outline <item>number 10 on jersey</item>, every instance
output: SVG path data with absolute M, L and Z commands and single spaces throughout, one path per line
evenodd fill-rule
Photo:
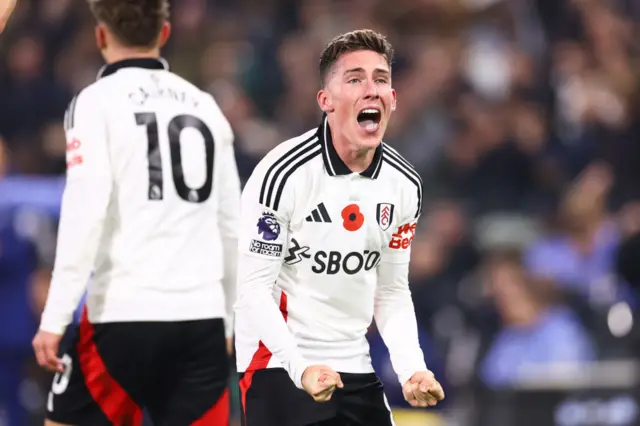
M 195 203 L 201 203 L 207 200 L 211 195 L 213 183 L 214 139 L 209 127 L 200 119 L 191 115 L 178 115 L 171 120 L 166 129 L 169 142 L 172 178 L 178 196 L 185 201 Z M 149 200 L 162 200 L 164 196 L 163 169 L 162 158 L 159 142 L 159 133 L 157 117 L 155 113 L 135 113 L 136 124 L 146 126 L 147 132 L 148 146 L 147 150 L 149 178 L 148 196 Z M 183 171 L 181 153 L 182 131 L 188 128 L 192 128 L 198 131 L 202 136 L 204 141 L 206 154 L 206 180 L 200 188 L 191 188 L 186 184 Z

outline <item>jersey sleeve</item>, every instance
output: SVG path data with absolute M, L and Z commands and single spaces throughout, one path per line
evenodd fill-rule
M 108 136 L 106 120 L 98 96 L 85 90 L 72 101 L 65 116 L 65 125 L 67 145 L 67 176 L 62 202 L 53 275 L 45 308 L 42 315 L 40 329 L 61 335 L 65 328 L 72 320 L 73 314 L 81 298 L 91 273 L 103 228 L 112 188 L 112 178 L 107 140 Z
M 293 188 L 286 188 L 277 206 L 269 202 L 267 195 L 269 175 L 268 165 L 262 161 L 249 179 L 242 194 L 241 203 L 241 224 L 240 228 L 238 272 L 239 292 L 236 307 L 236 315 L 246 318 L 255 334 L 281 363 L 298 388 L 302 388 L 301 380 L 303 372 L 309 364 L 303 359 L 281 312 L 273 297 L 273 287 L 279 275 L 283 260 L 282 256 L 287 245 L 289 228 L 293 207 Z
M 224 272 L 222 282 L 224 290 L 226 311 L 225 322 L 225 333 L 227 338 L 232 337 L 233 333 L 234 312 L 233 312 L 237 294 L 237 262 L 238 232 L 240 216 L 240 182 L 233 145 L 234 135 L 230 125 L 214 101 L 213 106 L 213 111 L 219 118 L 219 125 L 222 138 L 220 142 L 221 168 L 221 173 L 218 208 L 217 214 L 218 220 L 218 226 L 222 242 L 223 254 L 223 264 Z
M 409 199 L 403 209 L 405 213 L 400 215 L 399 225 L 394 228 L 390 241 L 383 250 L 381 262 L 378 267 L 377 282 L 374 310 L 374 318 L 380 334 L 389 350 L 392 365 L 402 385 L 416 372 L 427 370 L 424 356 L 419 344 L 418 331 L 414 307 L 409 286 L 409 264 L 411 253 L 411 244 L 414 237 L 420 210 L 415 211 L 420 201 L 410 194 Z

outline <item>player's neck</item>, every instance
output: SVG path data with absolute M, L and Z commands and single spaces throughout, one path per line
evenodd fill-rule
M 336 134 L 332 134 L 332 139 L 335 150 L 339 157 L 350 170 L 355 173 L 360 173 L 367 169 L 373 161 L 375 153 L 376 147 L 369 147 L 365 148 L 359 147 L 347 140 L 344 136 Z
M 113 46 L 107 51 L 103 51 L 103 55 L 105 62 L 109 64 L 129 59 L 146 58 L 160 58 L 160 48 L 146 49 L 140 49 L 124 47 L 117 47 Z

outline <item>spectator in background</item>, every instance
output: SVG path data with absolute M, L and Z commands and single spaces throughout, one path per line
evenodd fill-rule
M 591 164 L 567 192 L 560 206 L 561 232 L 543 238 L 532 246 L 526 255 L 526 265 L 530 272 L 536 276 L 552 279 L 563 289 L 581 295 L 595 308 L 609 306 L 622 298 L 624 294 L 614 275 L 614 257 L 620 241 L 620 234 L 617 226 L 608 213 L 606 204 L 607 196 L 612 184 L 611 170 L 603 164 Z
M 48 281 L 54 237 L 50 219 L 40 209 L 17 197 L 11 197 L 12 203 L 3 202 L 0 208 L 0 321 L 3 325 L 0 329 L 0 413 L 4 410 L 7 414 L 7 424 L 11 426 L 22 426 L 26 424 L 28 413 L 20 399 L 20 388 L 25 378 L 27 366 L 32 359 L 30 337 L 37 328 L 38 303 L 37 296 L 44 285 L 45 293 Z M 3 175 L 9 168 L 6 151 L 0 139 L 0 183 L 3 179 Z M 4 201 L 9 198 L 6 187 L 0 186 L 0 198 Z M 3 424 L 2 413 L 0 415 L 0 424 Z
M 4 79 L 0 81 L 0 128 L 10 142 L 20 140 L 34 144 L 38 142 L 37 133 L 48 120 L 58 120 L 63 115 L 68 99 L 68 94 L 46 74 L 44 45 L 42 40 L 35 34 L 29 34 L 21 37 L 10 45 L 7 56 L 7 73 Z
M 478 261 L 478 253 L 470 239 L 467 218 L 460 204 L 453 200 L 441 200 L 433 203 L 423 213 L 423 220 L 418 226 L 416 237 L 414 241 L 410 270 L 410 282 L 414 304 L 419 325 L 432 336 L 440 346 L 454 334 L 457 324 L 452 324 L 447 314 L 453 306 L 458 309 L 464 308 L 460 302 L 460 283 Z
M 549 283 L 533 279 L 527 275 L 522 265 L 518 254 L 495 254 L 486 262 L 486 288 L 494 303 L 502 322 L 502 327 L 492 340 L 488 351 L 481 362 L 479 374 L 483 383 L 490 387 L 508 387 L 525 374 L 527 366 L 538 366 L 555 363 L 580 363 L 595 360 L 596 353 L 587 333 L 583 328 L 578 317 L 568 308 L 555 301 L 553 288 Z
M 620 217 L 620 227 L 624 238 L 617 251 L 616 256 L 616 273 L 632 287 L 637 299 L 640 295 L 640 201 L 636 201 L 626 206 L 621 212 Z

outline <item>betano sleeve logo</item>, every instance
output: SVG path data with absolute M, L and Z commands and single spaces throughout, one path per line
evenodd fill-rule
M 69 142 L 68 142 L 66 146 L 67 160 L 67 169 L 77 166 L 81 165 L 85 162 L 81 152 L 79 152 L 82 144 L 78 138 L 74 138 Z
M 414 239 L 417 222 L 412 222 L 414 223 L 409 223 L 399 226 L 396 232 L 392 234 L 392 238 L 388 246 L 391 249 L 399 250 L 400 249 L 408 249 L 410 246 L 413 239 Z

